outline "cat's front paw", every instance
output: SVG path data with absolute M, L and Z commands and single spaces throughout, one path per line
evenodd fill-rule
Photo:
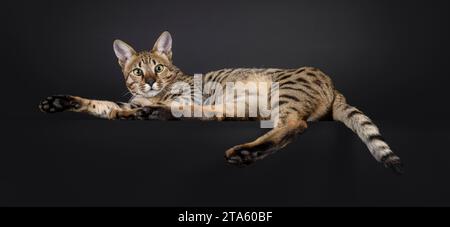
M 135 112 L 135 118 L 138 120 L 168 120 L 173 118 L 172 114 L 165 108 L 163 107 L 142 107 Z
M 229 149 L 225 152 L 225 159 L 227 163 L 242 167 L 250 165 L 257 161 L 259 159 L 260 155 L 257 151 L 252 151 L 252 149 L 246 147 L 241 145 L 238 145 L 234 147 Z
M 71 96 L 67 95 L 54 95 L 46 98 L 42 101 L 41 101 L 39 105 L 39 109 L 43 112 L 48 113 L 52 113 L 61 112 L 67 110 L 77 109 L 81 107 L 81 105 L 76 99 Z

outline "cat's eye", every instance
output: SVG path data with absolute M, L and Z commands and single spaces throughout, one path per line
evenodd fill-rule
M 134 75 L 138 76 L 142 76 L 143 75 L 143 71 L 141 69 L 137 68 L 133 69 L 133 71 Z
M 157 66 L 156 64 L 154 71 L 155 69 L 155 73 L 159 73 L 163 71 L 164 70 L 164 66 L 162 64 L 158 64 Z

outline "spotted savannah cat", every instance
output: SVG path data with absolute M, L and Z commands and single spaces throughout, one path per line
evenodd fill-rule
M 293 69 L 249 69 L 245 68 L 225 69 L 206 73 L 202 78 L 203 83 L 212 82 L 221 85 L 231 82 L 240 82 L 259 81 L 278 82 L 278 100 L 279 117 L 278 124 L 270 131 L 253 141 L 232 147 L 225 152 L 225 158 L 229 163 L 239 165 L 247 165 L 259 160 L 280 149 L 290 143 L 295 135 L 304 131 L 307 127 L 307 122 L 322 120 L 327 117 L 343 123 L 360 137 L 376 160 L 391 168 L 398 173 L 402 173 L 402 166 L 399 157 L 395 155 L 380 134 L 378 129 L 371 120 L 358 109 L 348 104 L 344 96 L 335 89 L 330 78 L 321 71 L 312 67 L 304 67 Z M 114 41 L 113 47 L 123 74 L 128 89 L 133 96 L 128 103 L 94 100 L 68 95 L 56 95 L 45 98 L 39 105 L 40 110 L 47 113 L 54 113 L 63 111 L 84 112 L 101 118 L 112 119 L 166 120 L 178 120 L 184 118 L 173 116 L 170 105 L 180 94 L 170 92 L 176 82 L 185 82 L 195 91 L 194 77 L 186 74 L 172 64 L 172 38 L 168 32 L 163 32 L 157 40 L 151 51 L 136 52 L 132 47 L 119 40 Z M 201 108 L 202 112 L 214 112 L 208 117 L 197 117 L 204 120 L 244 120 L 264 119 L 259 114 L 255 117 L 246 117 L 227 116 L 216 114 L 213 109 Z M 198 103 L 192 102 L 185 108 L 195 108 Z M 217 92 L 213 90 L 212 94 L 205 94 L 205 100 Z

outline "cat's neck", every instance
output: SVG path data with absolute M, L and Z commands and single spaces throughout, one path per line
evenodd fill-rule
M 190 75 L 185 73 L 181 70 L 179 68 L 175 68 L 175 71 L 174 69 L 175 76 L 173 80 L 174 82 L 179 81 L 188 81 L 192 79 L 193 78 L 192 75 Z

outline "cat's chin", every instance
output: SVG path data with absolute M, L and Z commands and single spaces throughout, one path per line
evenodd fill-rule
M 145 97 L 153 97 L 160 93 L 162 91 L 160 90 L 151 90 L 149 91 L 144 93 Z

